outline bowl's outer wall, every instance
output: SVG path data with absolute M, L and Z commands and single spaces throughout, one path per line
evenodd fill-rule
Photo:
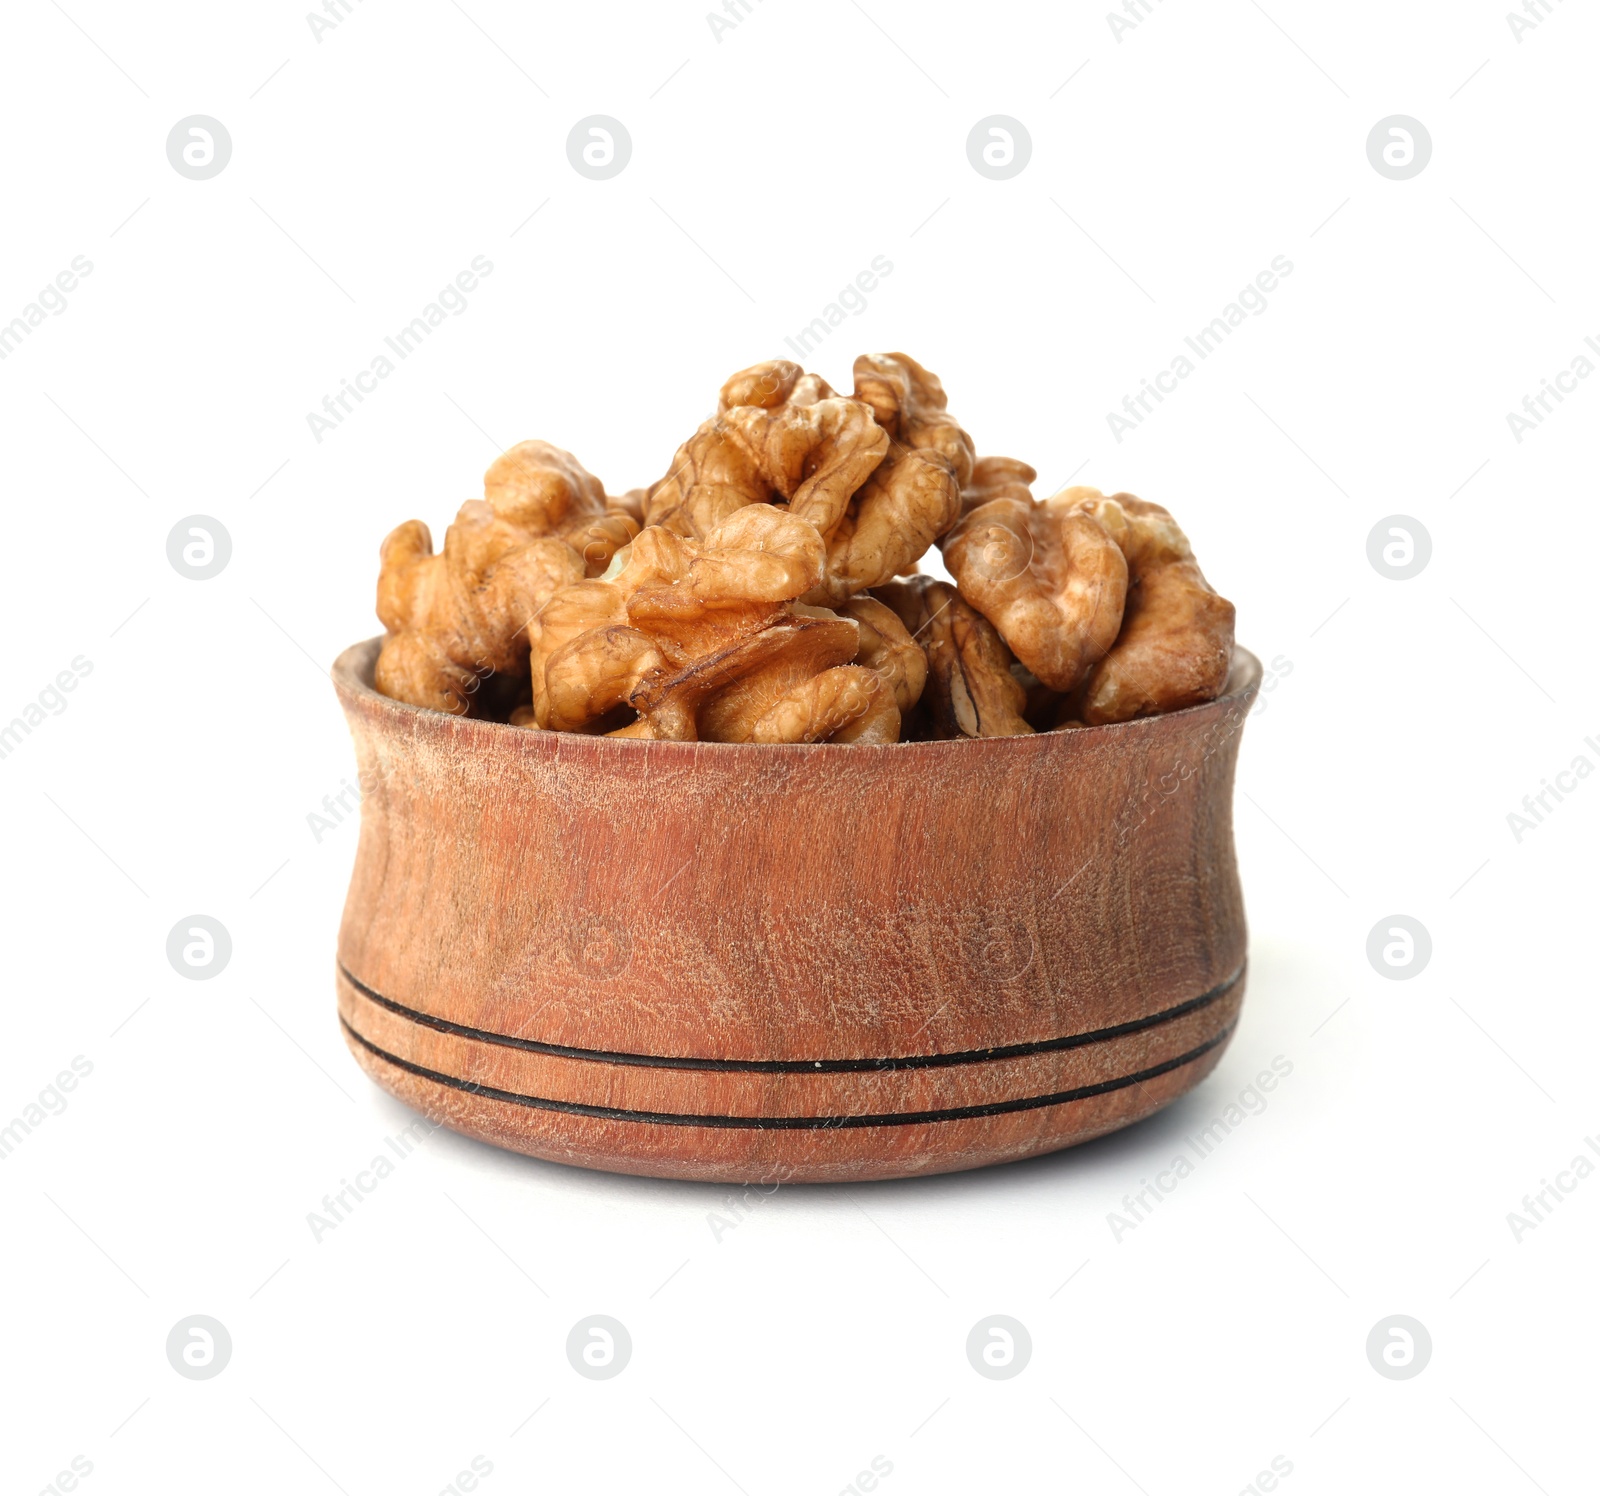
M 1239 736 L 1260 679 L 1259 661 L 1239 650 L 1227 694 L 1204 707 L 1121 725 L 1000 739 L 868 747 L 653 743 L 521 730 L 409 708 L 370 689 L 377 640 L 345 651 L 333 673 L 355 740 L 363 797 L 361 840 L 339 940 L 340 965 L 387 1000 L 459 1025 L 551 1044 L 648 1056 L 760 1061 L 924 1056 L 1038 1042 L 1123 1024 L 1187 1003 L 1238 975 L 1246 957 L 1246 930 L 1232 836 L 1232 783 Z

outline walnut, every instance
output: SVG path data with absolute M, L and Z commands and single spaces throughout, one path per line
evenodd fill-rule
M 963 517 L 972 510 L 992 500 L 1002 498 L 1032 501 L 1031 485 L 1038 476 L 1033 466 L 1019 460 L 1005 457 L 985 457 L 975 460 L 970 478 L 961 491 L 961 513 Z
M 995 628 L 949 585 L 922 574 L 880 586 L 873 594 L 896 614 L 927 657 L 927 684 L 922 699 L 926 736 L 935 738 L 1017 736 L 1034 731 L 1023 716 L 1027 692 L 1010 671 L 1015 659 Z
M 660 526 L 689 538 L 698 538 L 741 506 L 773 500 L 775 492 L 761 471 L 758 460 L 728 423 L 724 413 L 705 421 L 675 453 L 668 473 L 648 489 L 644 515 L 648 526 Z
M 946 397 L 939 379 L 906 354 L 859 355 L 853 365 L 854 399 L 869 409 L 890 440 L 889 452 L 858 491 L 834 528 L 826 532 L 829 543 L 828 567 L 823 583 L 808 600 L 833 604 L 912 570 L 931 544 L 949 529 L 960 513 L 962 486 L 971 478 L 974 464 L 972 441 L 946 410 Z
M 915 568 L 917 561 L 956 518 L 960 497 L 952 474 L 937 453 L 893 448 L 854 495 L 846 511 L 827 535 L 827 566 L 823 582 L 808 595 L 808 601 L 833 604 Z
M 799 404 L 789 397 L 800 383 L 807 396 L 827 386 L 800 380 L 798 365 L 761 365 L 730 378 L 724 390 L 772 398 L 767 388 L 784 393 L 774 404 L 733 404 L 705 422 L 678 451 L 669 474 L 649 490 L 648 522 L 697 540 L 743 505 L 759 503 L 785 503 L 790 513 L 810 521 L 825 537 L 836 527 L 854 493 L 882 460 L 889 441 L 866 409 L 855 402 L 830 395 Z
M 627 491 L 620 495 L 607 495 L 606 500 L 608 511 L 625 515 L 633 521 L 636 533 L 645 526 L 645 509 L 649 490 L 645 488 L 636 488 Z
M 1200 571 L 1186 536 L 1166 508 L 1123 492 L 1108 498 L 1092 491 L 1076 500 L 1080 509 L 1106 528 L 1126 557 L 1129 578 L 1126 607 L 1119 634 L 1108 653 L 1094 666 L 1074 699 L 1084 722 L 1095 725 L 1172 711 L 1216 698 L 1225 685 L 1231 664 L 1235 611 L 1233 604 L 1215 593 Z
M 475 499 L 464 504 L 446 533 L 444 550 L 435 556 L 428 526 L 414 519 L 398 527 L 383 541 L 376 608 L 388 634 L 377 663 L 374 683 L 386 696 L 458 715 L 481 708 L 480 684 L 492 674 L 526 677 L 528 670 L 527 622 L 558 589 L 582 577 L 585 565 L 580 554 L 564 541 L 553 537 L 533 538 L 498 517 L 488 502 Z
M 795 605 L 768 626 L 745 636 L 728 650 L 690 662 L 672 678 L 645 682 L 632 699 L 657 735 L 729 742 L 896 741 L 901 719 L 890 688 L 874 670 L 849 664 L 860 648 L 858 624 L 824 609 Z
M 857 623 L 861 640 L 853 663 L 871 669 L 881 677 L 902 715 L 909 713 L 921 699 L 928 672 L 927 656 L 900 618 L 888 605 L 869 595 L 860 595 L 839 605 L 837 611 Z
M 698 542 L 652 525 L 616 556 L 605 576 L 557 591 L 533 623 L 533 721 L 559 731 L 590 730 L 614 710 L 632 706 L 649 726 L 627 723 L 630 735 L 739 741 L 819 741 L 865 717 L 881 718 L 877 674 L 864 669 L 868 679 L 823 701 L 819 687 L 788 716 L 762 726 L 762 719 L 808 679 L 854 660 L 862 638 L 859 625 L 826 610 L 789 605 L 822 575 L 822 539 L 811 524 L 768 503 L 741 507 Z M 894 711 L 893 731 L 900 730 L 892 689 L 881 696 Z M 794 730 L 804 738 L 772 736 Z
M 456 714 L 485 714 L 486 693 L 481 687 L 492 675 L 525 680 L 529 667 L 528 622 L 558 588 L 605 569 L 617 549 L 639 532 L 627 498 L 608 500 L 600 483 L 569 453 L 542 441 L 525 441 L 503 453 L 484 474 L 485 499 L 465 503 L 446 533 L 444 550 L 435 556 L 428 526 L 417 520 L 398 527 L 382 544 L 377 611 L 389 634 L 374 672 L 377 689 L 394 698 Z
M 1079 507 L 1079 500 L 1098 491 L 1074 487 L 1040 504 L 1021 494 L 989 499 L 966 514 L 942 542 L 944 558 L 964 597 L 993 624 L 1022 663 L 1050 689 L 1070 691 L 1113 644 L 1121 622 L 1129 571 L 1122 552 L 1102 523 Z
M 896 445 L 910 450 L 931 451 L 942 457 L 956 480 L 957 493 L 973 477 L 974 451 L 970 437 L 946 411 L 946 396 L 939 378 L 904 353 L 859 355 L 853 364 L 854 398 L 871 408 L 878 422 Z
M 523 441 L 500 455 L 484 474 L 484 496 L 504 522 L 530 536 L 555 536 L 564 540 L 582 555 L 588 576 L 603 573 L 615 552 L 637 533 L 641 525 L 633 507 L 638 502 L 632 494 L 609 500 L 600 481 L 587 471 L 572 454 L 541 440 Z
M 903 718 L 886 685 L 874 671 L 858 666 L 844 666 L 828 670 L 799 683 L 752 726 L 749 742 L 824 742 L 874 744 L 898 742 Z
M 736 373 L 722 387 L 718 411 L 678 450 L 669 474 L 650 490 L 649 521 L 695 539 L 744 504 L 778 503 L 815 525 L 827 543 L 826 572 L 806 600 L 830 606 L 909 569 L 958 516 L 961 484 L 972 474 L 972 442 L 945 410 L 945 396 L 937 378 L 904 354 L 864 355 L 855 361 L 855 394 L 841 398 L 821 379 L 787 360 L 770 361 Z
M 1222 689 L 1231 661 L 1233 608 L 1206 584 L 1183 533 L 1162 507 L 1081 487 L 1035 502 L 1033 467 L 1007 456 L 976 457 L 935 376 L 905 353 L 858 356 L 847 395 L 785 358 L 749 366 L 723 383 L 716 411 L 678 450 L 668 474 L 650 487 L 614 496 L 569 453 L 542 441 L 524 441 L 498 457 L 484 476 L 485 499 L 463 505 L 439 555 L 420 521 L 401 526 L 385 541 L 377 604 L 388 634 L 377 665 L 378 688 L 403 700 L 539 729 L 643 738 L 737 742 L 892 742 L 905 737 L 999 736 L 1126 720 L 1211 699 Z M 918 559 L 938 541 L 957 585 L 915 574 Z
M 602 722 L 613 710 L 625 706 L 643 679 L 665 675 L 670 668 L 666 655 L 649 635 L 625 625 L 608 625 L 588 630 L 552 656 L 544 669 L 544 690 L 535 697 L 536 724 L 558 731 L 580 731 Z
M 802 405 L 814 404 L 819 400 L 833 397 L 835 393 L 820 376 L 806 373 L 800 366 L 788 360 L 771 360 L 750 367 L 731 376 L 720 391 L 718 409 L 721 414 L 736 406 L 747 405 L 772 408 L 787 402 Z

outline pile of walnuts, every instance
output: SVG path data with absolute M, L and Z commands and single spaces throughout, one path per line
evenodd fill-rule
M 463 504 L 439 554 L 420 520 L 401 525 L 383 542 L 376 608 L 387 632 L 375 672 L 379 691 L 410 704 L 543 730 L 685 741 L 870 743 L 1005 735 L 1123 721 L 1192 705 L 1218 696 L 1230 670 L 1235 608 L 1207 585 L 1183 532 L 1162 506 L 1077 486 L 1038 502 L 1029 490 L 1036 471 L 1014 458 L 977 458 L 934 375 L 903 353 L 857 357 L 848 396 L 784 359 L 738 372 L 722 388 L 717 411 L 678 450 L 666 475 L 650 487 L 614 496 L 569 453 L 538 440 L 507 450 L 486 472 L 483 498 Z M 916 572 L 917 561 L 936 543 L 956 586 Z

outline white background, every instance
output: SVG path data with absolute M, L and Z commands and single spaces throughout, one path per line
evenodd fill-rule
M 1516 841 L 1506 816 L 1600 737 L 1591 609 L 1599 380 L 1589 379 L 1519 445 L 1505 417 L 1597 337 L 1593 10 L 1561 1 L 1519 42 L 1496 2 L 1162 0 L 1118 41 L 1099 4 L 936 7 L 895 0 L 762 0 L 718 41 L 698 2 L 532 8 L 493 0 L 362 0 L 318 42 L 298 5 L 12 0 L 2 13 L 0 321 L 83 254 L 94 270 L 0 366 L 6 536 L 0 722 L 82 655 L 93 671 L 0 765 L 7 999 L 0 1123 L 81 1055 L 93 1072 L 1 1162 L 0 1473 L 6 1491 L 43 1492 L 77 1455 L 87 1491 L 441 1493 L 480 1455 L 495 1490 L 841 1493 L 881 1455 L 884 1492 L 1241 1493 L 1279 1455 L 1287 1493 L 1593 1491 L 1596 1179 L 1517 1240 L 1506 1218 L 1600 1133 L 1592 945 L 1597 777 Z M 499 447 L 536 435 L 570 447 L 615 490 L 655 479 L 734 369 L 774 355 L 878 254 L 894 269 L 809 363 L 845 386 L 856 352 L 905 348 L 940 374 L 979 450 L 1031 460 L 1044 495 L 1069 476 L 1173 507 L 1257 654 L 1291 662 L 1244 735 L 1236 813 L 1253 963 L 1241 1029 L 1213 1077 L 1165 1115 L 1095 1146 L 978 1174 L 876 1186 L 784 1189 L 718 1235 L 726 1191 L 545 1166 L 440 1132 L 320 1243 L 306 1217 L 411 1119 L 350 1061 L 334 1020 L 333 943 L 356 834 L 351 821 L 316 842 L 306 820 L 354 769 L 326 664 L 370 633 L 378 540 L 411 515 L 442 529 Z M 455 316 L 320 445 L 305 418 L 478 254 L 495 267 Z M 1279 254 L 1295 267 L 1257 315 L 1120 444 L 1105 418 Z M 1142 1225 L 1116 1239 L 1107 1216 L 1279 1054 L 1293 1073 Z M 629 1326 L 634 1360 L 614 1381 L 584 1381 L 564 1358 L 568 1328 L 596 1312 Z M 168 929 L 195 912 L 226 924 L 234 956 L 214 981 L 183 981 L 164 956 Z M 234 1353 L 216 1380 L 180 1379 L 163 1353 L 169 1328 L 197 1312 L 227 1325 Z M 1014 1380 L 983 1380 L 965 1360 L 968 1329 L 997 1312 L 1030 1328 L 1033 1360 Z M 1368 930 L 1396 912 L 1425 923 L 1434 955 L 1414 980 L 1386 981 L 1366 960 Z M 227 526 L 234 556 L 214 581 L 178 576 L 164 550 L 174 522 L 198 512 Z M 1379 1377 L 1363 1349 L 1376 1321 L 1403 1313 L 1428 1326 L 1433 1359 L 1414 1380 Z M 227 125 L 233 158 L 211 181 L 185 180 L 164 153 L 170 127 L 197 112 Z M 1022 120 L 1034 146 L 1025 171 L 997 183 L 968 165 L 967 131 L 991 113 Z M 1425 122 L 1434 154 L 1420 176 L 1389 181 L 1367 161 L 1368 130 L 1396 112 Z M 1422 521 L 1434 555 L 1412 581 L 1380 577 L 1365 553 L 1373 524 L 1397 512 Z M 633 159 L 605 183 L 568 166 L 567 131 L 596 112 L 626 123 Z

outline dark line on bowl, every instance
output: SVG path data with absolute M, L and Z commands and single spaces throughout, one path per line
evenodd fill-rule
M 889 1126 L 908 1126 L 983 1118 L 1068 1104 L 1144 1083 L 1199 1059 L 1232 1036 L 1232 1023 L 1196 1048 L 1163 1063 L 1123 1077 L 1065 1091 L 999 1102 L 919 1112 L 843 1115 L 824 1117 L 786 1116 L 752 1117 L 667 1113 L 615 1108 L 530 1096 L 464 1080 L 414 1064 L 384 1051 L 361 1035 L 341 1015 L 340 1024 L 354 1041 L 383 1061 L 413 1075 L 460 1091 L 530 1108 L 606 1120 L 674 1126 L 762 1130 L 836 1130 Z
M 1045 1040 L 939 1054 L 890 1057 L 807 1060 L 745 1060 L 682 1056 L 660 1056 L 582 1048 L 521 1038 L 459 1024 L 408 1007 L 380 994 L 339 963 L 339 971 L 356 990 L 379 1006 L 403 1018 L 439 1032 L 529 1052 L 597 1062 L 675 1069 L 767 1073 L 848 1073 L 941 1068 L 1056 1052 L 1093 1044 L 1158 1027 L 1204 1008 L 1227 994 L 1244 976 L 1244 963 L 1219 984 L 1199 996 L 1154 1014 L 1097 1030 Z

